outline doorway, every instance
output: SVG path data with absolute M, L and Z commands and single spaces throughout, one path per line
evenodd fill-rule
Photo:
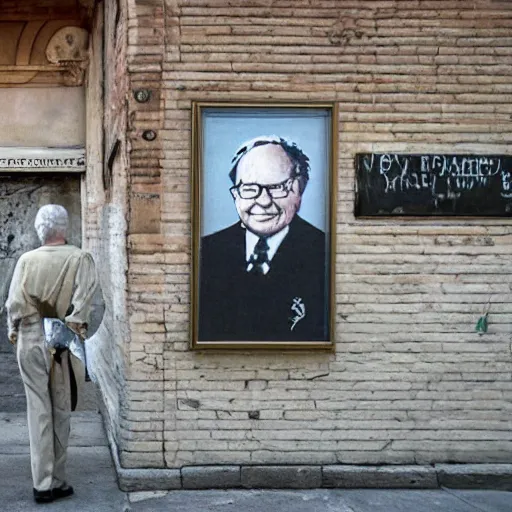
M 6 315 L 4 306 L 15 265 L 20 255 L 40 245 L 33 225 L 37 210 L 44 204 L 60 204 L 66 208 L 70 216 L 69 237 L 68 243 L 81 247 L 81 217 L 80 174 L 47 173 L 35 175 L 17 173 L 15 174 L 0 174 L 0 308 L 1 312 L 0 317 L 0 412 L 23 412 L 26 408 L 24 391 L 15 356 L 15 349 L 7 339 Z M 87 385 L 81 408 L 95 408 L 95 399 L 92 387 Z

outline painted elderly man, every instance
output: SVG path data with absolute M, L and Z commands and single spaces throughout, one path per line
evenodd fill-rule
M 84 339 L 97 283 L 94 261 L 89 254 L 74 246 L 66 244 L 66 233 L 68 225 L 68 213 L 61 205 L 46 205 L 39 209 L 35 221 L 35 227 L 42 246 L 22 255 L 16 265 L 6 304 L 9 340 L 17 346 L 17 357 L 26 395 L 34 499 L 38 504 L 73 495 L 73 488 L 66 482 L 65 467 L 70 427 L 71 395 L 70 388 L 73 382 L 72 361 L 74 357 L 67 350 L 51 353 L 45 344 L 42 323 L 43 318 L 58 318 Z
M 326 268 L 326 234 L 298 215 L 309 176 L 310 168 L 309 159 L 294 142 L 275 136 L 260 136 L 243 144 L 233 158 L 229 176 L 232 183 L 230 190 L 239 219 L 235 224 L 202 238 L 200 268 L 201 289 L 200 294 L 199 341 L 324 341 L 328 339 L 328 286 Z

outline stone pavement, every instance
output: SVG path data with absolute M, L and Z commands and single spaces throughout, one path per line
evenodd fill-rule
M 74 413 L 72 420 L 70 447 L 68 451 L 68 474 L 70 483 L 75 487 L 75 493 L 73 497 L 49 504 L 38 505 L 33 501 L 26 413 L 0 413 L 0 509 L 12 512 L 26 512 L 45 509 L 49 511 L 120 512 L 126 511 L 127 495 L 119 490 L 109 451 L 103 429 L 101 417 L 96 411 Z
M 412 490 L 326 490 L 266 490 L 188 491 L 170 491 L 166 493 L 130 493 L 129 512 L 363 512 L 512 512 L 512 493 L 499 491 Z
M 32 499 L 28 437 L 25 413 L 13 412 L 0 412 L 0 509 L 12 512 L 52 511 L 103 512 L 304 512 L 512 512 L 512 492 L 493 491 L 437 489 L 433 490 L 345 490 L 339 489 L 287 490 L 226 490 L 137 492 L 125 493 L 119 490 L 112 460 L 104 433 L 101 417 L 96 411 L 84 411 L 73 414 L 68 467 L 69 479 L 75 488 L 75 496 L 46 505 L 36 505 Z

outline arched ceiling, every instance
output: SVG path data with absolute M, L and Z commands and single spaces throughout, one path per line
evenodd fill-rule
M 0 87 L 29 86 L 76 86 L 82 84 L 87 61 L 88 30 L 94 7 L 94 0 L 2 0 L 0 15 Z

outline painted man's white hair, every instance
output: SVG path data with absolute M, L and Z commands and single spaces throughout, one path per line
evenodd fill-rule
M 66 210 L 62 205 L 50 204 L 40 208 L 37 213 L 34 224 L 37 234 L 42 244 L 43 244 L 50 238 L 59 235 L 64 236 L 65 238 L 68 226 L 68 214 Z

